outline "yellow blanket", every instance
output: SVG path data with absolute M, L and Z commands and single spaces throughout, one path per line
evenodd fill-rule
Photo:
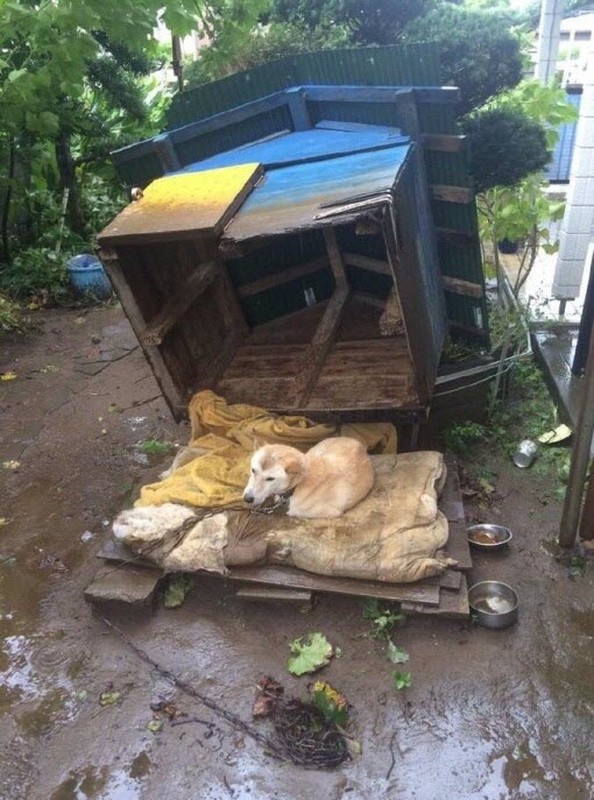
M 208 389 L 196 394 L 189 403 L 189 415 L 191 426 L 190 461 L 174 469 L 170 475 L 162 481 L 142 487 L 136 506 L 159 505 L 169 502 L 182 503 L 199 507 L 218 508 L 240 502 L 249 473 L 249 464 L 256 437 L 270 443 L 281 443 L 293 446 L 305 451 L 321 440 L 336 435 L 350 436 L 363 442 L 370 453 L 379 454 L 396 454 L 397 437 L 395 427 L 388 423 L 369 423 L 336 425 L 315 423 L 302 416 L 274 416 L 264 409 L 243 404 L 228 405 L 225 400 Z

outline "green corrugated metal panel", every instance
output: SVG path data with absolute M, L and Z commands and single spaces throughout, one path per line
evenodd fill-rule
M 176 152 L 182 166 L 202 160 L 218 153 L 234 149 L 244 144 L 258 140 L 279 131 L 292 129 L 292 120 L 288 107 L 284 106 L 275 110 L 262 113 L 241 122 L 229 125 L 224 128 L 200 136 L 175 145 Z
M 303 54 L 278 60 L 175 95 L 167 114 L 166 128 L 171 129 L 222 112 L 283 89 L 309 83 L 336 85 L 439 85 L 441 81 L 437 49 L 432 44 L 418 44 L 406 47 L 396 46 L 325 51 Z
M 152 153 L 148 153 L 131 160 L 117 163 L 117 172 L 120 179 L 124 184 L 130 187 L 135 186 L 145 186 L 154 179 L 163 175 L 163 170 L 160 161 L 156 154 Z
M 430 183 L 434 184 L 465 187 L 472 187 L 472 182 L 468 168 L 466 153 L 462 152 L 458 153 L 446 153 L 434 151 L 427 151 L 425 154 L 425 160 L 429 181 Z
M 242 306 L 248 325 L 252 326 L 262 324 L 283 315 L 292 313 L 306 307 L 305 290 L 313 291 L 316 303 L 330 298 L 334 290 L 334 280 L 330 271 L 326 268 L 319 271 L 270 289 L 266 292 L 242 299 Z

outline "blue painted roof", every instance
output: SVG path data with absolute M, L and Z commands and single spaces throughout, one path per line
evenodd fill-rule
M 277 136 L 218 154 L 187 166 L 181 171 L 192 172 L 245 163 L 260 163 L 268 170 L 292 164 L 306 163 L 356 152 L 362 152 L 381 149 L 409 142 L 409 138 L 405 136 L 397 129 L 377 126 L 352 125 L 336 123 L 339 129 L 319 128 L 295 132 L 282 132 Z
M 311 162 L 291 165 L 267 171 L 264 178 L 248 197 L 227 228 L 222 238 L 237 241 L 278 234 L 329 223 L 315 219 L 324 205 L 346 202 L 356 196 L 377 194 L 390 190 L 394 185 L 411 147 L 406 138 L 402 144 L 379 150 L 352 153 L 348 155 Z

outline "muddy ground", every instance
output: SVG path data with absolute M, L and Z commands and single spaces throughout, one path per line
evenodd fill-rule
M 1 482 L 0 575 L 1 686 L 0 691 L 0 797 L 4 800 L 98 800 L 268 798 L 373 800 L 380 797 L 425 800 L 524 798 L 567 800 L 592 797 L 594 790 L 593 745 L 594 592 L 592 568 L 574 576 L 550 555 L 561 510 L 551 491 L 532 475 L 495 459 L 497 506 L 481 513 L 511 526 L 515 537 L 508 553 L 477 557 L 472 579 L 500 578 L 517 587 L 521 600 L 519 624 L 503 632 L 490 632 L 468 623 L 421 618 L 409 619 L 394 638 L 410 655 L 411 689 L 397 693 L 382 644 L 370 638 L 360 601 L 323 597 L 307 615 L 292 608 L 241 605 L 223 581 L 201 580 L 180 610 L 133 611 L 110 610 L 107 615 L 150 657 L 223 707 L 250 721 L 254 684 L 265 673 L 280 679 L 290 694 L 301 695 L 308 680 L 287 674 L 288 641 L 309 631 L 320 630 L 342 651 L 323 674 L 350 699 L 352 726 L 363 753 L 334 772 L 310 771 L 274 760 L 256 741 L 177 689 L 96 618 L 82 596 L 97 567 L 96 553 L 109 533 L 108 522 L 132 499 L 140 484 L 152 480 L 167 458 L 153 464 L 138 444 L 149 439 L 185 442 L 189 430 L 175 425 L 120 309 L 110 308 L 87 312 L 44 312 L 39 335 L 1 345 L 0 371 L 14 371 L 18 378 L 0 383 Z M 150 732 L 151 703 L 166 695 L 188 716 L 182 726 L 166 720 L 160 732 Z M 101 707 L 98 697 L 109 688 L 120 693 L 119 702 Z M 266 721 L 256 725 L 270 734 Z

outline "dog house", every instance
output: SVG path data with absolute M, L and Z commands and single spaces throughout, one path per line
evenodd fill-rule
M 211 115 L 114 154 L 118 168 L 126 183 L 139 187 L 134 201 L 99 235 L 99 253 L 175 417 L 180 420 L 193 393 L 209 387 L 231 402 L 246 402 L 284 413 L 297 412 L 316 419 L 358 418 L 413 422 L 426 416 L 445 338 L 452 327 L 485 337 L 485 304 L 473 199 L 464 165 L 463 139 L 454 132 L 451 109 L 456 93 L 454 89 L 306 84 L 282 90 Z M 355 67 L 371 51 L 354 51 Z M 229 90 L 229 79 L 218 82 L 220 95 Z M 178 103 L 186 114 L 189 91 Z

